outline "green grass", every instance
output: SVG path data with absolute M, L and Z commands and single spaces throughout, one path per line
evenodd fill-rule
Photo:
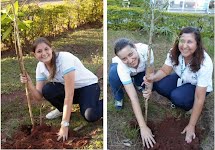
M 95 56 L 102 56 L 103 52 L 103 34 L 102 29 L 86 29 L 84 30 L 78 30 L 74 32 L 68 33 L 63 34 L 60 39 L 55 39 L 53 42 L 53 46 L 56 47 L 57 50 L 64 51 L 70 51 L 80 59 L 90 61 L 92 61 Z
M 22 89 L 24 90 L 24 86 L 20 83 L 20 72 L 19 65 L 17 60 L 18 59 L 14 57 L 12 58 L 5 58 L 1 60 L 1 93 L 4 94 L 8 93 L 6 94 L 12 93 L 12 92 L 17 90 Z M 34 68 L 36 68 L 37 61 L 32 57 L 28 56 L 27 56 L 25 57 L 24 58 L 25 66 L 27 71 L 33 80 L 34 80 L 35 75 L 35 71 Z
M 129 121 L 135 118 L 133 111 L 131 107 L 130 101 L 126 95 L 124 101 L 124 107 L 122 111 L 116 111 L 113 103 L 114 99 L 111 93 L 109 85 L 108 87 L 108 91 L 107 95 L 108 99 L 107 105 L 108 131 L 108 145 L 109 149 L 116 149 L 114 148 L 122 149 L 126 149 L 123 145 L 121 141 L 124 139 L 130 139 L 133 141 L 132 148 L 127 148 L 128 149 L 140 149 L 142 142 L 138 141 L 138 130 L 130 128 L 128 124 Z M 161 121 L 167 116 L 172 116 L 176 118 L 185 117 L 185 111 L 178 108 L 172 109 L 171 110 L 170 105 L 166 106 L 158 103 L 159 100 L 162 100 L 166 98 L 162 97 L 157 99 L 153 94 L 149 101 L 148 112 L 148 121 Z M 118 39 L 124 37 L 130 39 L 135 42 L 139 42 L 147 44 L 148 42 L 148 34 L 144 34 L 137 31 L 118 31 L 108 30 L 107 39 L 108 39 L 107 44 L 107 66 L 109 71 L 109 66 L 111 62 L 111 58 L 115 56 L 114 51 L 114 42 Z M 173 43 L 172 40 L 167 37 L 158 35 L 153 38 L 153 47 L 155 62 L 154 61 L 155 69 L 159 69 L 164 63 L 167 54 Z M 208 53 L 211 57 L 213 61 L 213 57 L 214 51 L 213 39 L 207 39 L 203 38 L 204 45 L 206 48 Z M 206 102 L 206 107 L 214 105 L 212 97 L 208 96 Z M 144 101 L 141 95 L 142 94 L 138 94 L 143 114 L 144 116 Z M 213 128 L 213 121 L 210 121 L 210 128 Z M 206 140 L 206 144 L 213 144 L 211 143 L 207 143 L 208 140 Z M 212 111 L 214 107 L 209 109 Z M 209 117 L 213 118 L 213 115 Z M 203 122 L 202 120 L 198 122 Z
M 9 57 L 1 59 L 1 94 L 8 94 L 8 97 L 14 96 L 13 100 L 6 99 L 2 100 L 5 102 L 1 106 L 1 132 L 11 139 L 13 135 L 17 130 L 20 125 L 27 124 L 31 124 L 26 100 L 14 95 L 18 91 L 24 91 L 24 85 L 21 84 L 19 75 L 20 73 L 18 62 L 16 58 Z M 75 55 L 82 61 L 86 68 L 90 69 L 95 75 L 99 66 L 103 63 L 102 50 L 102 29 L 88 29 L 84 30 L 79 30 L 76 32 L 68 32 L 56 38 L 52 43 L 56 49 L 65 50 L 69 51 Z M 81 125 L 85 126 L 78 132 L 84 135 L 91 135 L 92 139 L 90 140 L 90 144 L 84 147 L 86 149 L 103 149 L 103 129 L 102 120 L 98 121 L 94 123 L 87 123 L 81 115 L 78 105 L 74 105 L 72 109 L 76 111 L 71 114 L 72 124 L 71 122 L 70 128 L 73 129 Z M 35 73 L 37 61 L 33 56 L 28 55 L 24 57 L 25 68 L 31 77 L 35 84 Z M 60 127 L 61 118 L 50 120 L 44 119 L 46 114 L 54 108 L 46 101 L 44 101 L 45 106 L 42 109 L 43 122 L 56 127 Z M 39 124 L 40 108 L 42 103 L 35 103 L 35 101 L 32 105 L 32 111 L 35 121 Z M 101 97 L 103 96 L 101 93 Z

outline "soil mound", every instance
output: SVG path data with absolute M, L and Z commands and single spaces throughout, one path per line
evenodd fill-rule
M 156 143 L 153 148 L 150 148 L 150 150 L 199 150 L 200 148 L 200 131 L 201 133 L 200 129 L 197 128 L 195 132 L 196 132 L 196 138 L 189 144 L 186 143 L 185 138 L 185 134 L 182 135 L 181 133 L 188 123 L 189 120 L 185 119 L 181 119 L 179 120 L 175 118 L 166 118 L 166 119 L 159 123 L 156 123 L 149 121 L 147 124 L 150 128 L 155 136 Z M 138 126 L 136 120 L 131 120 L 129 123 L 130 127 L 137 128 Z
M 17 133 L 16 133 L 11 141 L 8 140 L 6 143 L 2 144 L 2 148 L 5 149 L 74 149 L 81 148 L 88 144 L 90 139 L 90 137 L 88 136 L 82 137 L 77 133 L 73 131 L 69 131 L 69 137 L 67 141 L 66 142 L 58 141 L 57 140 L 57 133 L 59 129 L 44 124 L 40 126 L 36 126 L 33 130 L 31 125 L 22 125 Z

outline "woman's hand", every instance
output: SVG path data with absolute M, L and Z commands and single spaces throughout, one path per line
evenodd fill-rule
M 195 126 L 191 125 L 188 124 L 185 128 L 181 133 L 182 134 L 186 133 L 185 141 L 188 143 L 191 143 L 194 138 L 195 140 L 196 135 L 195 134 Z
M 28 82 L 32 83 L 32 81 L 29 75 L 26 73 L 26 75 L 20 74 L 20 79 L 21 83 L 25 83 L 24 84 Z
M 154 136 L 151 131 L 147 126 L 143 126 L 145 127 L 140 127 L 140 131 L 143 144 L 144 148 L 146 146 L 147 148 L 154 147 L 152 146 L 156 143 L 154 139 Z
M 69 127 L 67 126 L 68 127 L 64 126 L 61 126 L 60 131 L 59 129 L 57 141 L 59 141 L 62 137 L 63 141 L 63 142 L 67 140 L 68 138 L 68 133 Z
M 147 77 L 145 76 L 143 77 L 143 81 L 142 86 L 143 84 L 148 85 L 152 84 L 153 81 L 154 83 L 154 74 L 153 73 L 151 74 Z
M 143 94 L 143 97 L 147 99 L 149 99 L 150 96 L 152 92 L 153 84 L 153 80 L 154 76 L 153 78 L 154 74 L 152 74 L 149 76 L 149 80 L 145 75 L 143 78 L 143 83 L 141 85 L 142 87 L 145 83 L 145 89 L 142 94 Z
M 149 99 L 152 92 L 151 90 L 144 90 L 142 93 L 144 98 Z

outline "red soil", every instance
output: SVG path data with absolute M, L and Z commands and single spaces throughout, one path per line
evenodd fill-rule
M 156 143 L 153 148 L 150 148 L 150 150 L 199 150 L 200 148 L 200 132 L 202 132 L 198 129 L 196 129 L 196 138 L 189 144 L 188 145 L 185 141 L 185 134 L 182 135 L 181 133 L 188 123 L 188 120 L 186 119 L 182 119 L 178 120 L 174 118 L 166 118 L 166 119 L 159 123 L 150 122 L 150 121 L 147 123 L 150 128 L 155 136 Z M 133 120 L 129 122 L 129 126 L 137 128 L 138 126 L 136 125 L 138 125 L 136 121 Z
M 6 143 L 2 144 L 2 148 L 5 149 L 70 149 L 81 148 L 88 144 L 90 139 L 90 137 L 88 136 L 82 137 L 75 132 L 73 131 L 69 131 L 69 137 L 67 141 L 66 142 L 58 141 L 57 140 L 57 133 L 59 129 L 50 126 L 44 125 L 40 126 L 36 126 L 32 131 L 31 126 L 24 125 L 20 127 L 20 131 L 17 132 L 14 136 L 12 141 L 7 141 Z

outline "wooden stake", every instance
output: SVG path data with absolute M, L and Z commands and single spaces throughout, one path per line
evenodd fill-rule
M 20 70 L 22 74 L 26 75 L 26 71 L 24 66 L 23 55 L 21 47 L 20 39 L 19 35 L 19 31 L 17 23 L 17 18 L 15 17 L 17 17 L 15 12 L 14 3 L 15 2 L 11 1 L 12 8 L 14 16 L 14 34 L 15 46 L 16 52 L 18 59 Z M 26 83 L 25 86 L 26 95 L 28 104 L 29 112 L 32 125 L 34 128 L 34 121 L 32 111 L 30 99 L 28 87 L 28 83 Z
M 149 38 L 148 51 L 147 65 L 146 72 L 146 77 L 149 77 L 151 73 L 155 72 L 154 71 L 154 67 L 151 63 L 150 65 L 151 55 L 152 43 L 152 39 L 154 30 L 154 4 L 152 4 L 151 7 L 151 17 L 150 32 Z M 148 105 L 148 102 L 149 98 L 145 98 L 145 120 L 147 124 Z M 146 85 L 145 87 L 145 91 L 153 90 L 152 89 L 152 87 L 150 87 Z

